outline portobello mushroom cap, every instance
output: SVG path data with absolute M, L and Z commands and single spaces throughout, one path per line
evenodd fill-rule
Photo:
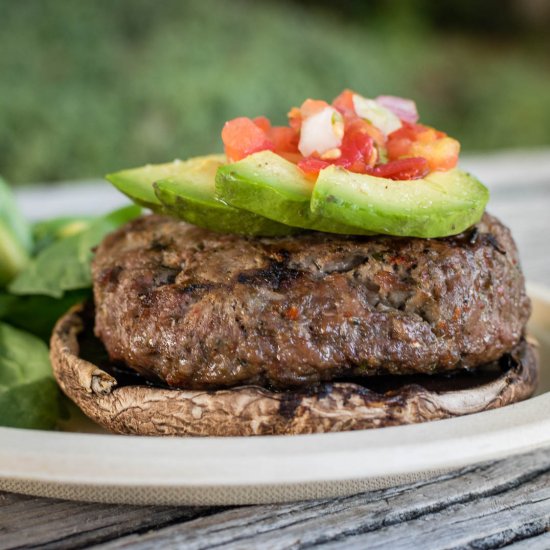
M 374 391 L 358 384 L 346 381 L 321 384 L 309 390 L 275 392 L 256 386 L 245 386 L 215 391 L 185 390 L 142 384 L 125 386 L 114 376 L 82 356 L 81 338 L 85 331 L 91 335 L 93 320 L 83 304 L 74 307 L 58 321 L 51 339 L 51 359 L 55 376 L 64 393 L 78 405 L 87 416 L 105 428 L 116 433 L 137 435 L 224 436 L 302 434 L 366 429 L 416 423 L 459 416 L 497 408 L 526 399 L 534 393 L 538 379 L 538 358 L 536 342 L 525 338 L 513 351 L 502 358 L 497 374 L 488 381 L 476 381 L 476 373 L 469 374 L 474 384 L 457 384 L 453 377 L 443 378 L 443 386 L 435 388 L 414 383 L 385 391 Z

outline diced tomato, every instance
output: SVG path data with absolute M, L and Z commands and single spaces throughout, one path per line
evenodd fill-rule
M 331 165 L 330 163 L 321 159 L 314 157 L 310 156 L 302 159 L 297 164 L 299 168 L 303 171 L 305 175 L 308 179 L 315 180 L 321 170 Z
M 419 135 L 427 129 L 427 128 L 421 125 L 408 123 L 404 122 L 401 128 L 389 134 L 386 146 L 389 160 L 394 160 L 408 155 L 413 142 L 417 141 Z
M 425 127 L 417 133 L 416 141 L 422 143 L 430 143 L 443 138 L 447 136 L 444 132 L 439 131 L 429 127 Z
M 403 127 L 388 135 L 387 147 L 388 157 L 390 161 L 409 157 L 424 157 L 428 162 L 430 170 L 447 170 L 454 167 L 457 163 L 460 146 L 459 142 L 449 137 L 443 132 L 418 124 L 403 123 Z
M 264 150 L 273 150 L 274 146 L 264 130 L 259 127 L 254 121 L 246 117 L 239 117 L 227 122 L 224 126 L 222 132 L 222 139 L 227 157 L 232 161 L 237 161 L 253 153 Z
M 294 106 L 288 113 L 289 124 L 291 128 L 298 132 L 300 130 L 302 122 L 302 117 L 300 109 Z
M 276 126 L 271 128 L 268 136 L 274 146 L 273 151 L 291 162 L 296 163 L 303 158 L 298 149 L 299 133 L 295 130 L 293 128 L 281 126 Z
M 404 122 L 401 128 L 389 134 L 387 142 L 388 157 L 392 160 L 408 154 L 410 147 L 413 142 L 420 142 L 427 143 L 435 140 L 440 137 L 444 137 L 445 134 L 438 132 L 433 129 L 420 124 L 413 124 Z
M 344 135 L 341 148 L 341 156 L 334 163 L 347 169 L 354 172 L 362 173 L 366 173 L 366 167 L 375 163 L 377 156 L 373 139 L 369 134 L 365 132 L 363 127 L 359 125 L 355 125 L 348 128 Z
M 346 132 L 351 128 L 355 130 L 360 127 L 362 132 L 366 133 L 371 136 L 376 144 L 378 148 L 385 148 L 386 139 L 382 131 L 381 131 L 366 120 L 362 119 L 356 114 L 353 99 L 354 92 L 352 90 L 346 89 L 336 98 L 334 100 L 332 104 L 345 118 Z
M 410 180 L 419 179 L 427 175 L 430 170 L 428 162 L 425 158 L 417 157 L 412 158 L 407 158 L 391 161 L 387 163 L 378 165 L 369 172 L 374 176 L 397 180 Z
M 455 139 L 448 137 L 443 137 L 427 143 L 416 142 L 412 144 L 409 153 L 414 156 L 421 156 L 427 159 L 430 170 L 448 170 L 455 167 L 458 161 L 460 147 L 460 143 Z
M 281 152 L 298 153 L 299 134 L 293 128 L 282 126 L 273 126 L 268 134 L 268 135 L 274 145 L 274 152 Z
M 347 124 L 340 149 L 340 155 L 333 159 L 320 158 L 316 156 L 310 156 L 298 162 L 298 166 L 302 169 L 307 176 L 313 179 L 317 177 L 319 171 L 332 164 L 337 165 L 357 173 L 366 173 L 370 167 L 374 166 L 377 159 L 377 153 L 373 139 L 369 133 L 371 125 L 367 122 L 360 119 L 356 119 Z
M 357 120 L 357 124 L 349 125 L 344 135 L 340 149 L 340 155 L 333 159 L 320 158 L 316 156 L 309 156 L 298 162 L 298 165 L 310 179 L 315 179 L 318 175 L 319 171 L 333 164 L 337 165 L 357 173 L 366 173 L 369 167 L 373 165 L 377 157 L 374 141 L 370 135 L 365 130 L 365 126 L 361 120 Z
M 420 124 L 413 123 L 403 122 L 402 127 L 389 134 L 388 139 L 392 139 L 405 138 L 411 141 L 415 141 L 418 135 L 429 128 L 425 126 Z
M 409 139 L 405 137 L 397 137 L 388 140 L 386 146 L 388 158 L 390 160 L 396 160 L 400 158 L 406 157 L 409 153 L 413 142 Z
M 354 133 L 357 132 L 361 132 L 371 136 L 378 148 L 384 149 L 386 145 L 386 139 L 383 133 L 369 122 L 363 119 L 358 117 L 346 120 L 346 124 L 345 133 L 350 132 Z
M 351 118 L 356 116 L 353 99 L 354 92 L 349 89 L 345 89 L 342 93 L 333 100 L 332 105 L 346 118 Z
M 267 117 L 264 116 L 254 117 L 253 121 L 256 125 L 257 126 L 265 132 L 268 133 L 271 129 L 271 123 Z

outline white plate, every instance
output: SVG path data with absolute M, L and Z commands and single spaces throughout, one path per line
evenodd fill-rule
M 160 438 L 78 433 L 66 433 L 0 428 L 0 489 L 16 492 L 70 499 L 141 504 L 232 504 L 265 503 L 343 495 L 404 483 L 457 467 L 526 451 L 550 444 L 550 290 L 531 285 L 534 310 L 529 330 L 540 342 L 542 377 L 538 395 L 527 401 L 496 410 L 468 416 L 418 425 L 342 433 L 298 436 L 269 436 L 246 438 Z

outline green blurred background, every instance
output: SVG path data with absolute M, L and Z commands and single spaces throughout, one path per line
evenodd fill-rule
M 246 1 L 60 0 L 28 1 L 0 0 L 0 173 L 14 183 L 97 177 L 119 168 L 221 150 L 219 134 L 224 121 L 235 116 L 264 114 L 283 124 L 287 110 L 309 96 L 330 99 L 347 86 L 365 95 L 390 94 L 416 98 L 423 120 L 460 139 L 466 151 L 549 145 L 550 141 L 550 4 L 547 0 L 352 1 Z

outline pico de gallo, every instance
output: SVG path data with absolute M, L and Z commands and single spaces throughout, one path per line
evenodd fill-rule
M 352 172 L 371 175 L 396 180 L 413 180 L 422 178 L 434 171 L 446 171 L 456 167 L 461 146 L 457 140 L 438 130 L 418 123 L 419 115 L 414 101 L 394 96 L 379 96 L 374 99 L 368 99 L 346 88 L 331 104 L 323 100 L 307 99 L 299 107 L 293 107 L 288 114 L 289 126 L 273 126 L 268 118 L 264 116 L 253 118 L 239 117 L 226 122 L 222 131 L 222 140 L 228 161 L 235 162 L 257 152 L 269 150 L 296 164 L 308 179 L 315 180 L 321 170 L 331 165 L 340 166 Z

